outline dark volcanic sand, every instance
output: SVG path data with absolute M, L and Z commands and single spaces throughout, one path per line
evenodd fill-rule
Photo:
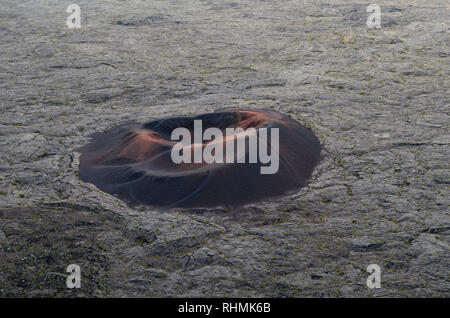
M 180 116 L 158 119 L 143 124 L 135 123 L 127 123 L 116 126 L 106 132 L 94 134 L 92 142 L 78 149 L 80 153 L 79 176 L 83 181 L 95 184 L 99 189 L 117 196 L 134 207 L 140 204 L 170 208 L 177 207 L 187 208 L 200 207 L 235 207 L 254 202 L 266 201 L 298 190 L 308 184 L 314 169 L 320 160 L 321 145 L 317 137 L 305 127 L 287 116 L 273 110 L 234 109 L 226 108 L 215 112 L 191 116 Z M 180 129 L 184 129 L 182 137 L 175 135 Z M 176 152 L 181 158 L 173 157 Z
M 449 212 L 449 49 L 448 0 L 380 1 L 382 29 L 367 29 L 366 2 L 334 1 L 117 1 L 113 0 L 81 1 L 82 29 L 70 31 L 66 26 L 66 7 L 72 2 L 2 0 L 0 14 L 0 296 L 264 296 L 287 297 L 310 296 L 450 296 Z M 122 201 L 78 179 L 79 147 L 88 143 L 90 133 L 105 131 L 125 121 L 207 113 L 223 107 L 273 108 L 311 128 L 328 151 L 308 186 L 283 199 L 236 208 L 196 209 L 159 211 L 152 208 L 130 209 Z M 81 265 L 82 289 L 69 291 L 65 286 L 66 266 L 73 263 Z M 373 262 L 381 266 L 381 288 L 372 290 L 366 287 L 366 267 Z

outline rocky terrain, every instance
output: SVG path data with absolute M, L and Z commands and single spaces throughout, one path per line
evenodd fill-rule
M 0 296 L 5 297 L 217 297 L 450 297 L 449 121 L 449 2 L 444 0 L 380 1 L 381 28 L 367 28 L 367 2 L 338 0 L 256 1 L 183 0 L 175 1 L 76 0 L 81 9 L 81 28 L 69 29 L 66 23 L 69 1 L 39 0 L 2 0 L 0 12 Z M 127 121 L 144 121 L 165 116 L 202 113 L 229 106 L 277 109 L 311 128 L 324 145 L 324 157 L 309 187 L 285 198 L 235 208 L 158 210 L 150 207 L 130 208 L 121 201 L 78 179 L 79 154 L 74 150 L 90 141 L 89 135 Z M 81 289 L 66 288 L 67 265 L 78 264 L 81 268 Z M 377 263 L 381 269 L 381 288 L 368 289 L 366 266 Z

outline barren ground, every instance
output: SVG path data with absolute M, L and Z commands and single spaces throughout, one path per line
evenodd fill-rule
M 294 297 L 325 296 L 389 296 L 450 297 L 449 141 L 449 2 L 444 0 L 404 1 L 377 1 L 381 8 L 381 29 L 369 29 L 366 25 L 368 2 L 331 0 L 263 1 L 160 1 L 76 0 L 81 7 L 82 29 L 69 29 L 66 25 L 68 1 L 25 1 L 1 0 L 0 11 L 0 296 L 101 296 L 189 296 Z M 277 109 L 310 127 L 325 145 L 324 157 L 310 186 L 280 200 L 230 208 L 159 211 L 148 207 L 132 210 L 119 200 L 78 179 L 77 168 L 79 154 L 73 150 L 89 142 L 89 135 L 125 121 L 145 121 L 163 116 L 203 113 L 230 106 Z M 65 288 L 66 267 L 70 264 L 81 265 L 82 289 Z M 374 263 L 381 267 L 381 289 L 369 289 L 366 285 L 367 265 Z

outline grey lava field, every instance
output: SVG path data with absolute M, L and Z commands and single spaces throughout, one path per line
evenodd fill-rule
M 369 2 L 336 0 L 256 1 L 182 0 L 178 1 L 70 0 L 1 0 L 0 13 L 0 297 L 450 297 L 450 131 L 450 69 L 449 2 L 444 0 L 378 1 L 381 12 L 381 28 L 367 26 Z M 92 140 L 90 136 L 126 122 L 146 122 L 165 117 L 208 113 L 227 107 L 276 110 L 310 129 L 321 142 L 323 158 L 317 166 L 308 186 L 282 197 L 239 206 L 162 209 L 150 206 L 132 206 L 79 178 L 80 148 Z M 66 288 L 67 266 L 74 263 L 81 267 L 81 288 Z M 377 263 L 381 270 L 381 289 L 367 287 L 368 265 Z M 80 6 L 81 28 L 69 28 L 67 8 L 72 2 Z

